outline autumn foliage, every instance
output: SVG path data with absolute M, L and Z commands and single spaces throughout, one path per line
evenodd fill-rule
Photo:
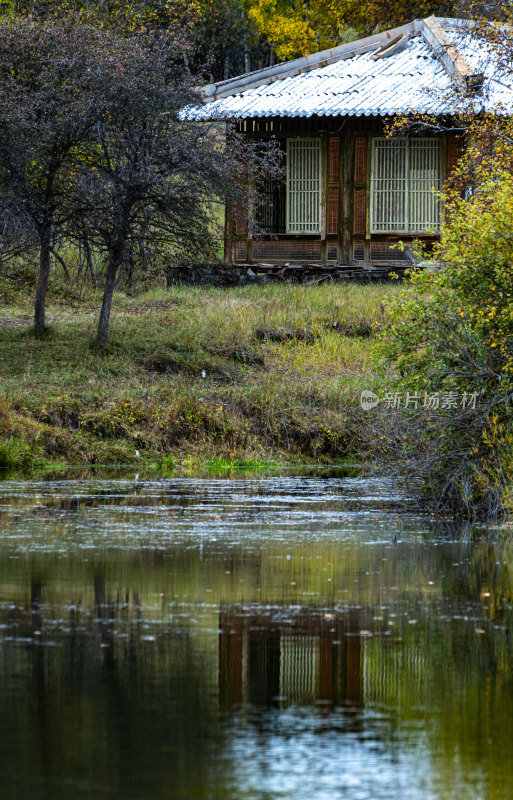
M 103 27 L 114 26 L 125 31 L 167 29 L 178 26 L 187 33 L 194 46 L 189 56 L 192 69 L 204 68 L 210 80 L 220 80 L 266 66 L 276 60 L 282 61 L 305 55 L 433 14 L 458 17 L 459 5 L 458 0 L 410 0 L 406 2 L 373 0 L 363 3 L 353 0 L 229 0 L 166 0 L 156 3 L 141 0 L 131 3 L 91 0 L 7 0 L 2 5 L 2 15 L 12 17 L 30 14 L 37 19 L 54 16 L 60 19 L 67 13 L 79 13 L 82 19 L 99 22 Z
M 392 365 L 398 377 L 392 381 L 395 389 L 424 395 L 452 397 L 455 402 L 404 409 L 391 421 L 384 416 L 380 439 L 382 455 L 394 462 L 405 476 L 421 481 L 432 507 L 470 517 L 493 517 L 510 507 L 513 469 L 513 241 L 511 221 L 513 217 L 513 176 L 500 160 L 482 157 L 480 166 L 475 172 L 476 184 L 465 196 L 450 190 L 445 195 L 446 220 L 430 268 L 413 272 L 410 283 L 388 306 L 390 324 L 382 334 L 378 346 L 379 359 L 386 374 Z M 501 157 L 506 158 L 507 148 L 500 146 Z M 468 159 L 478 154 L 471 148 Z

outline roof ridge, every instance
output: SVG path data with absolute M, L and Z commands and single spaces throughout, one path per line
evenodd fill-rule
M 371 51 L 380 47 L 400 35 L 419 33 L 422 20 L 415 20 L 401 26 L 329 49 L 249 73 L 203 87 L 201 91 L 205 102 L 210 102 L 234 94 L 288 77 L 299 74 Z
M 442 18 L 438 18 L 433 15 L 422 20 L 423 24 L 421 32 L 424 39 L 434 54 L 441 63 L 460 91 L 465 95 L 476 91 L 483 85 L 483 75 L 474 71 L 460 53 L 454 43 L 447 35 L 441 24 Z M 464 22 L 462 19 L 457 22 Z
M 442 26 L 454 26 L 460 28 L 470 28 L 476 23 L 460 18 L 454 18 L 430 16 L 424 19 L 418 19 L 392 29 L 293 60 L 251 72 L 202 87 L 201 92 L 203 101 L 207 103 L 294 76 L 375 50 L 390 56 L 398 52 L 394 45 L 404 46 L 414 36 L 420 34 L 433 53 L 462 93 L 467 94 L 475 91 L 482 85 L 483 75 L 474 72 L 458 51 L 454 43 L 450 40 Z

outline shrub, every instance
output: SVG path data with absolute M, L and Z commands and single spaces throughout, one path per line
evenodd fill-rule
M 513 176 L 496 170 L 487 174 L 469 199 L 446 198 L 446 220 L 435 256 L 440 268 L 413 272 L 410 284 L 387 304 L 391 322 L 378 338 L 378 359 L 384 372 L 392 365 L 397 373 L 393 389 L 403 396 L 418 397 L 417 401 L 393 412 L 394 421 L 385 413 L 381 414 L 380 452 L 407 476 L 420 480 L 429 500 L 439 510 L 448 510 L 469 517 L 494 517 L 506 508 L 513 475 L 513 426 L 512 417 L 513 369 Z
M 16 438 L 12 438 L 6 441 L 0 441 L 0 471 L 28 471 L 38 464 L 38 454 L 28 443 Z

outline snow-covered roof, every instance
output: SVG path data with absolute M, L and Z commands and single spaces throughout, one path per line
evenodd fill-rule
M 383 116 L 412 113 L 447 114 L 462 108 L 463 103 L 470 104 L 473 109 L 509 113 L 513 110 L 513 77 L 499 68 L 492 48 L 482 39 L 472 34 L 472 23 L 461 20 L 430 17 L 356 42 L 205 87 L 203 91 L 204 106 L 190 109 L 188 115 L 197 118 L 248 118 L 334 116 Z

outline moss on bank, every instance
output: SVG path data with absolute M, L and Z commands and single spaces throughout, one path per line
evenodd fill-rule
M 343 284 L 312 287 L 287 285 L 225 289 L 185 287 L 154 291 L 134 298 L 118 295 L 113 313 L 111 345 L 103 349 L 93 343 L 97 305 L 94 297 L 74 306 L 50 301 L 48 309 L 49 331 L 44 339 L 35 339 L 31 329 L 31 309 L 28 302 L 0 306 L 0 467 L 31 469 L 40 462 L 93 463 L 132 463 L 142 460 L 253 462 L 296 463 L 303 460 L 330 461 L 357 454 L 360 448 L 358 396 L 361 390 L 372 386 L 369 339 L 383 322 L 382 285 Z

